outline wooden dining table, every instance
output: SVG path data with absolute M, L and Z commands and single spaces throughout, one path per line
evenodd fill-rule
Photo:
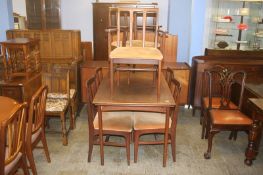
M 165 130 L 164 136 L 163 161 L 163 166 L 166 166 L 168 143 L 169 115 L 170 116 L 171 109 L 175 107 L 175 102 L 169 88 L 163 75 L 160 76 L 160 98 L 157 97 L 157 88 L 156 84 L 152 80 L 152 73 L 145 73 L 137 72 L 131 74 L 130 81 L 129 85 L 127 82 L 127 76 L 123 75 L 121 77 L 119 85 L 116 85 L 112 93 L 110 89 L 110 80 L 109 76 L 104 78 L 100 85 L 93 101 L 93 102 L 97 107 L 98 111 L 99 129 L 100 147 L 101 161 L 101 165 L 105 164 L 104 163 L 103 132 L 102 112 L 111 111 L 136 111 L 157 112 L 166 113 Z
M 0 96 L 0 125 L 4 120 L 5 122 L 8 118 L 9 116 L 10 118 L 10 114 L 14 108 L 18 103 L 14 100 L 8 97 Z

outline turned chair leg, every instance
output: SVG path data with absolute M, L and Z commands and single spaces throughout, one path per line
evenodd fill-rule
M 48 148 L 46 139 L 45 132 L 43 129 L 41 132 L 42 135 L 41 138 L 42 143 L 46 158 L 48 163 L 52 162 L 51 161 Z
M 63 114 L 65 113 L 61 114 L 60 119 L 61 117 L 61 122 L 62 136 L 63 145 L 66 146 L 68 144 L 67 135 L 66 127 L 65 114 Z

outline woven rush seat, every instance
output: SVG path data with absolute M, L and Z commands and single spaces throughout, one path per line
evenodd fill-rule
M 161 113 L 157 113 L 143 112 L 135 112 L 134 123 L 134 129 L 137 130 L 154 129 L 164 129 L 165 127 L 165 118 L 166 120 L 165 114 Z M 170 118 L 169 121 L 169 129 L 171 126 L 172 121 Z
M 47 98 L 53 98 L 66 99 L 67 98 L 67 94 L 63 93 L 48 93 L 47 96 Z M 71 99 L 75 96 L 76 92 L 76 90 L 74 89 L 70 89 L 70 97 Z
M 49 112 L 58 112 L 63 111 L 67 108 L 68 102 L 68 100 L 64 99 L 53 99 L 49 98 L 48 100 L 47 98 L 46 105 L 46 111 Z
M 109 58 L 112 59 L 120 58 L 123 59 L 135 59 L 144 60 L 142 59 L 148 60 L 146 59 L 153 60 L 162 60 L 163 58 L 163 56 L 161 52 L 157 48 L 143 47 L 117 47 L 119 48 L 115 48 L 110 54 Z
M 131 132 L 133 128 L 132 123 L 132 113 L 130 112 L 103 112 L 102 115 L 103 115 L 102 119 L 103 123 L 103 130 L 121 131 L 130 132 Z M 98 118 L 98 113 L 97 113 L 94 120 L 94 128 L 98 130 L 99 129 Z

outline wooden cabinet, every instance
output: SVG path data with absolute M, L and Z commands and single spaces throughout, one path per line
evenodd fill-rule
M 202 75 L 205 69 L 207 69 L 211 68 L 216 65 L 221 65 L 228 68 L 233 71 L 238 70 L 242 70 L 246 72 L 247 73 L 247 77 L 246 82 L 250 82 L 255 80 L 258 76 L 263 74 L 263 57 L 257 56 L 259 57 L 239 56 L 235 55 L 237 56 L 199 56 L 193 57 L 192 62 L 191 82 L 190 93 L 190 104 L 195 108 L 193 109 L 200 108 L 201 106 L 202 84 Z
M 60 0 L 26 0 L 26 7 L 27 15 L 28 29 L 59 29 L 61 25 L 60 12 Z
M 189 95 L 188 94 L 189 90 L 190 74 L 190 66 L 186 63 L 166 62 L 165 61 L 162 68 L 164 73 L 168 66 L 169 67 L 174 71 L 175 78 L 181 83 L 182 87 L 180 102 L 181 105 L 188 104 Z M 106 76 L 108 75 L 108 66 L 109 66 L 107 61 L 87 61 L 80 65 L 81 73 L 81 98 L 83 103 L 87 102 L 87 92 L 86 83 L 88 79 L 95 75 L 95 71 L 98 67 L 102 67 L 103 69 L 103 75 Z
M 76 60 L 80 58 L 81 54 L 81 42 L 80 31 L 76 30 L 8 30 L 6 33 L 8 39 L 19 38 L 23 37 L 24 38 L 28 38 L 39 39 L 40 43 L 40 54 L 41 62 L 49 60 L 56 60 L 60 61 L 67 60 Z
M 33 94 L 41 87 L 41 76 L 40 72 L 29 77 L 28 79 L 20 77 L 15 79 L 11 81 L 0 81 L 0 95 L 3 96 L 9 97 L 21 103 L 22 102 L 27 102 L 29 103 Z

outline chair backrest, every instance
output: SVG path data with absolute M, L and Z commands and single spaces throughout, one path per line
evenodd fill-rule
M 87 106 L 88 117 L 89 129 L 90 132 L 94 130 L 93 121 L 97 112 L 95 105 L 93 104 L 93 100 L 97 91 L 96 79 L 97 78 L 94 77 L 90 78 L 87 82 L 87 95 L 88 99 Z
M 47 85 L 50 93 L 60 93 L 67 94 L 67 98 L 69 99 L 70 95 L 70 87 L 69 70 L 61 71 L 56 71 L 54 70 L 50 73 L 42 73 L 42 84 Z
M 28 104 L 25 103 L 21 104 L 17 104 L 13 109 L 8 120 L 2 122 L 0 128 L 0 147 L 1 151 L 0 160 L 0 174 L 4 174 L 5 168 L 7 165 L 14 162 L 19 154 L 25 154 L 25 142 L 26 122 L 25 124 L 26 118 L 27 105 Z
M 174 111 L 173 109 L 172 122 L 171 129 L 174 131 L 176 127 L 177 121 L 177 117 L 179 110 L 180 97 L 181 91 L 181 85 L 179 81 L 174 78 L 172 78 L 171 81 L 171 88 L 170 86 L 171 92 L 172 94 L 176 105 Z
M 167 67 L 165 75 L 165 78 L 169 87 L 171 88 L 171 80 L 174 79 L 174 74 L 172 69 L 168 67 Z
M 245 85 L 246 73 L 243 71 L 231 71 L 231 70 L 221 66 L 217 65 L 211 69 L 205 71 L 203 75 L 203 97 L 208 95 L 209 99 L 209 108 L 213 107 L 212 106 L 212 103 L 213 97 L 220 97 L 220 109 L 227 109 L 231 106 L 229 106 L 231 100 L 231 96 L 233 85 L 237 83 L 240 84 L 241 88 L 239 95 L 238 105 L 238 109 L 241 109 L 243 96 L 244 89 Z
M 48 87 L 43 85 L 37 91 L 32 97 L 31 102 L 29 108 L 29 112 L 27 126 L 27 131 L 26 140 L 27 144 L 31 144 L 31 141 L 32 135 L 39 131 L 40 129 L 44 129 L 44 121 L 46 104 L 46 100 L 48 91 Z
M 102 67 L 100 67 L 96 69 L 95 77 L 97 85 L 97 88 L 99 86 L 103 78 L 103 76 Z

